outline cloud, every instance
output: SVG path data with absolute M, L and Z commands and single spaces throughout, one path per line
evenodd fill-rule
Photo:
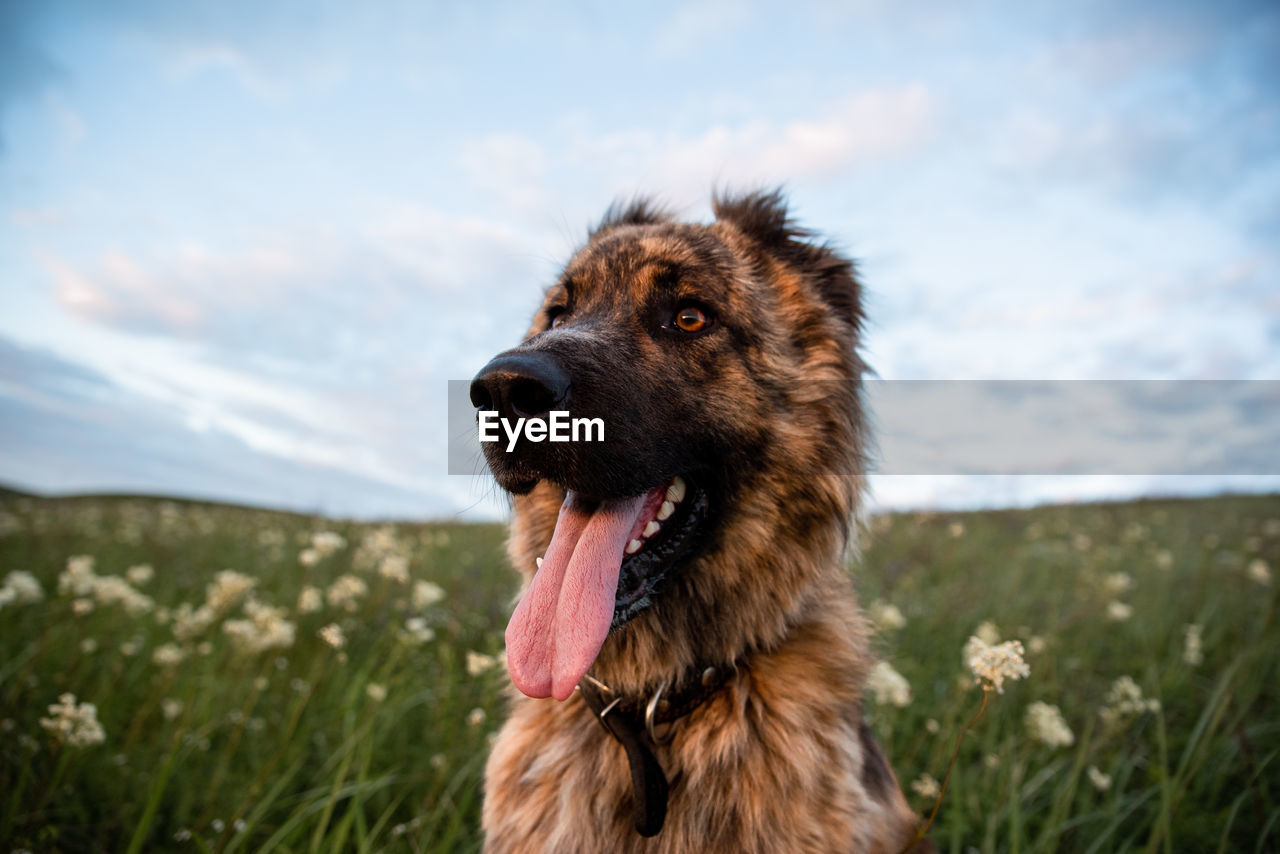
M 490 194 L 501 208 L 527 212 L 546 207 L 549 194 L 545 180 L 548 166 L 548 158 L 542 146 L 527 136 L 509 132 L 490 135 L 466 142 L 457 158 L 458 164 L 473 184 Z
M 589 164 L 603 174 L 634 174 L 646 183 L 666 191 L 685 193 L 695 186 L 702 195 L 710 178 L 744 185 L 827 179 L 875 163 L 897 158 L 927 143 L 935 129 L 936 105 L 927 87 L 922 83 L 861 91 L 831 104 L 815 117 L 783 122 L 752 120 L 734 126 L 716 125 L 694 135 L 644 129 L 579 136 L 569 147 L 568 162 Z
M 1280 76 L 1280 13 L 1254 4 L 1176 5 L 1155 15 L 1155 8 L 1119 9 L 1090 21 L 1074 36 L 1047 43 L 1018 69 L 1010 106 L 986 125 L 992 130 L 975 141 L 997 170 L 1041 189 L 1047 183 L 1079 187 L 1083 184 L 1111 195 L 1146 203 L 1171 201 L 1222 204 L 1243 193 L 1250 184 L 1274 185 L 1274 172 L 1280 161 L 1280 114 L 1275 107 Z
M 46 250 L 39 258 L 60 308 L 74 318 L 125 333 L 153 335 L 192 342 L 242 365 L 251 354 L 290 362 L 306 371 L 336 369 L 345 374 L 387 369 L 387 361 L 417 352 L 422 364 L 454 365 L 474 347 L 492 347 L 495 340 L 515 340 L 549 275 L 540 240 L 495 220 L 454 215 L 413 204 L 395 204 L 369 216 L 356 233 L 336 234 L 326 228 L 298 227 L 231 251 L 191 243 L 147 252 L 106 251 L 90 264 L 73 264 Z
M 750 16 L 746 4 L 727 0 L 696 0 L 679 6 L 659 28 L 655 41 L 657 52 L 666 57 L 684 56 L 700 51 L 708 41 L 720 41 L 742 30 L 749 21 Z
M 531 238 L 492 220 L 452 216 L 413 204 L 387 206 L 356 233 L 342 237 L 306 228 L 230 253 L 194 245 L 145 253 L 105 252 L 90 264 L 73 264 L 46 251 L 41 261 L 60 309 L 91 332 L 73 340 L 74 354 L 164 419 L 196 437 L 214 437 L 285 465 L 340 474 L 411 494 L 447 493 L 469 507 L 484 495 L 445 476 L 445 381 L 467 378 L 496 352 L 516 342 L 546 278 Z
M 220 377 L 224 395 L 207 395 L 196 390 L 208 386 L 208 377 L 191 377 L 189 387 L 167 387 L 154 376 L 135 376 L 123 382 L 85 364 L 0 337 L 0 468 L 8 482 L 53 491 L 132 491 L 200 497 L 342 515 L 416 517 L 453 514 L 461 508 L 480 518 L 493 518 L 499 511 L 476 478 L 430 477 L 427 472 L 407 473 L 382 458 L 394 448 L 375 452 L 357 436 L 326 428 L 341 414 L 321 401 L 298 401 L 298 393 L 230 375 Z M 256 420 L 215 401 L 237 398 L 243 410 L 260 416 Z M 316 421 L 301 424 L 292 417 L 310 408 Z

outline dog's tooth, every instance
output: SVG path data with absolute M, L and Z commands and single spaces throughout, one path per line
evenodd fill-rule
M 543 563 L 544 558 L 540 556 L 535 558 L 535 564 L 537 569 L 540 569 Z
M 666 499 L 674 503 L 678 503 L 682 500 L 686 493 L 686 487 L 685 483 L 681 477 L 676 476 L 666 491 Z
M 637 539 L 632 539 L 628 542 L 625 550 L 626 554 L 634 554 L 641 548 L 642 544 L 641 540 Z
M 661 505 L 655 517 L 660 521 L 664 521 L 672 515 L 674 511 L 674 504 L 668 500 L 664 500 Z
M 661 527 L 658 521 L 650 520 L 646 525 L 642 533 L 643 537 L 648 538 L 657 533 Z

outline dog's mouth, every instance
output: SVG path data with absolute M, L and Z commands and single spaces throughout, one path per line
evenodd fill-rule
M 708 494 L 691 478 L 676 476 L 632 498 L 597 500 L 569 490 L 561 507 L 553 536 L 527 592 L 515 609 L 505 635 L 510 675 L 518 690 L 532 697 L 566 699 L 594 662 L 610 630 L 623 625 L 647 607 L 667 577 L 693 547 L 695 533 L 707 516 Z

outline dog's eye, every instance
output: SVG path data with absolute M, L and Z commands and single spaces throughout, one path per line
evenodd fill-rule
M 711 319 L 703 310 L 693 305 L 687 305 L 678 309 L 674 317 L 674 324 L 682 331 L 688 333 L 695 333 L 703 331 L 709 326 Z
M 549 318 L 549 328 L 554 328 L 559 325 L 565 318 L 567 314 L 567 309 L 562 306 L 556 306 L 548 309 L 547 313 Z

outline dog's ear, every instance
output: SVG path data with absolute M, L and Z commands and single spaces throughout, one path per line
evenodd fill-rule
M 780 190 L 755 192 L 735 197 L 718 194 L 713 198 L 713 209 L 717 220 L 730 223 L 765 250 L 807 277 L 822 298 L 838 316 L 856 330 L 860 328 L 862 320 L 861 289 L 856 274 L 854 263 L 829 246 L 809 242 L 813 236 L 811 232 L 796 225 L 788 216 L 785 197 Z
M 619 226 L 655 224 L 672 221 L 672 215 L 660 205 L 649 198 L 636 196 L 628 201 L 616 200 L 609 206 L 599 224 L 590 230 L 588 238 L 593 238 L 608 230 Z

